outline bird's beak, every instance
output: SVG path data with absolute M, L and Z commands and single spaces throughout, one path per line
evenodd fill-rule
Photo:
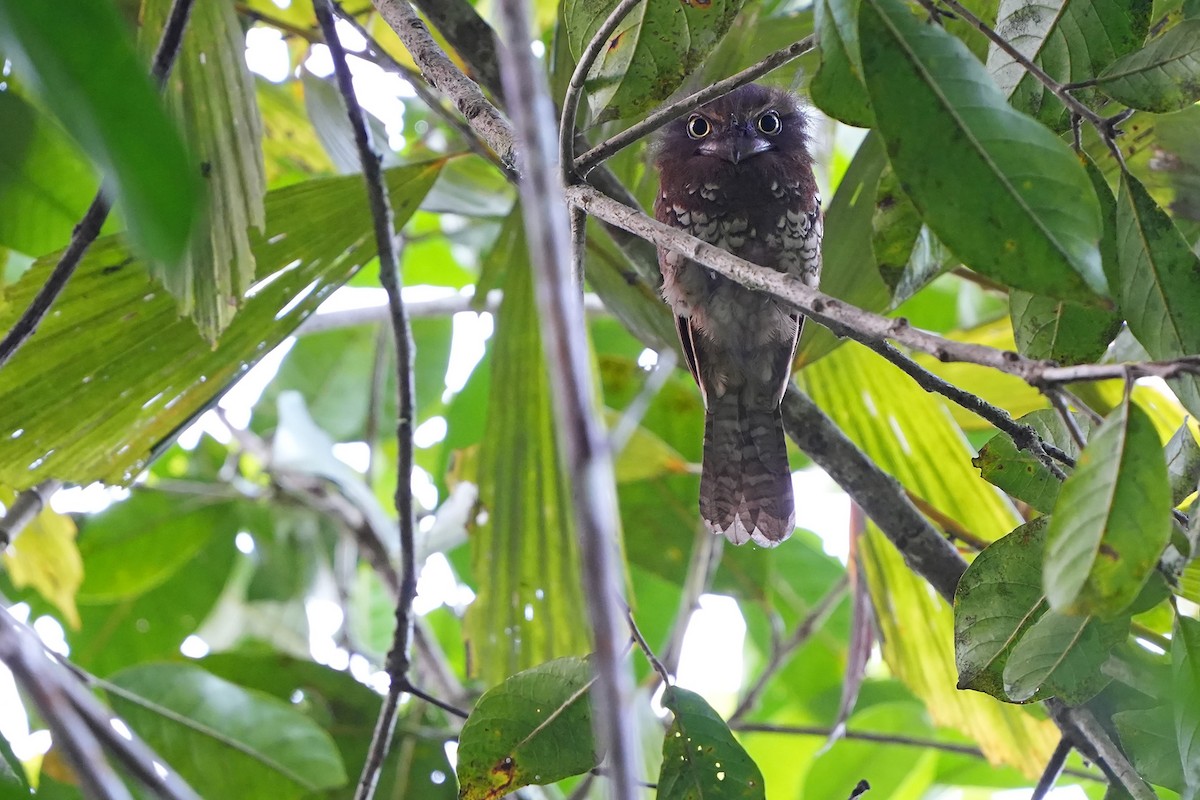
M 773 143 L 766 139 L 755 136 L 734 135 L 735 136 L 705 141 L 699 148 L 699 152 L 705 155 L 721 158 L 735 165 L 756 155 L 774 148 Z

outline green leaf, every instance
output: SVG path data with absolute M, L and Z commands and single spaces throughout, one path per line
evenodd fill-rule
M 1185 796 L 1195 797 L 1200 788 L 1200 622 L 1178 614 L 1171 649 L 1174 721 L 1174 728 L 1179 755 L 1184 768 Z
M 22 763 L 17 759 L 5 737 L 0 737 L 0 797 L 9 798 L 24 798 L 30 794 L 30 790 Z
M 1014 702 L 1026 702 L 1036 699 L 1040 692 L 1055 695 L 1072 705 L 1086 702 L 1112 680 L 1099 670 L 1112 648 L 1126 636 L 1127 620 L 1103 623 L 1093 616 L 1067 616 L 1048 609 L 1023 633 L 1009 654 L 1003 672 L 1005 694 Z
M 302 798 L 313 792 L 336 787 L 348 781 L 343 763 L 330 735 L 286 702 L 257 691 L 244 689 L 217 677 L 196 666 L 159 664 L 134 667 L 110 677 L 112 684 L 139 697 L 141 702 L 110 691 L 113 709 L 203 797 L 247 797 Z
M 828 115 L 850 125 L 864 128 L 871 127 L 873 119 L 866 90 L 862 80 L 862 69 L 856 21 L 859 0 L 817 0 L 814 4 L 815 20 L 821 63 L 809 86 L 809 93 L 813 103 Z
M 227 327 L 256 277 L 250 229 L 261 232 L 265 223 L 264 201 L 266 181 L 262 149 L 263 127 L 257 106 L 254 80 L 247 66 L 245 36 L 235 9 L 230 3 L 198 3 L 189 16 L 187 30 L 166 90 L 168 104 L 182 128 L 192 154 L 200 161 L 207 201 L 203 225 L 196 230 L 181 266 L 154 264 L 152 272 L 179 302 L 180 312 L 193 318 L 203 336 L 211 342 Z M 172 0 L 148 0 L 143 4 L 141 34 L 146 42 L 157 42 L 170 12 Z
M 1094 433 L 1078 459 L 1077 468 L 1062 485 L 1048 532 L 1043 582 L 1052 609 L 1066 614 L 1094 614 L 1107 618 L 1117 614 L 1133 601 L 1156 564 L 1170 536 L 1171 514 L 1170 490 L 1161 442 L 1150 418 L 1136 405 L 1126 402 L 1116 409 Z
M 867 742 L 840 737 L 824 749 L 815 759 L 805 778 L 802 792 L 797 793 L 796 797 L 842 799 L 849 798 L 859 780 L 868 779 L 871 793 L 893 800 L 921 800 L 931 790 L 936 771 L 946 753 L 937 753 L 931 748 L 896 747 L 880 742 Z M 886 736 L 890 734 L 902 738 L 938 738 L 924 708 L 912 702 L 893 701 L 872 705 L 852 715 L 846 727 L 855 731 L 868 731 Z
M 1090 80 L 1120 56 L 1138 49 L 1144 42 L 1151 16 L 1152 0 L 1068 0 L 1040 46 L 1035 62 L 1050 76 L 1061 83 Z M 1068 123 L 1067 111 L 1060 100 L 1043 84 L 1027 72 L 1009 95 L 1014 107 L 1034 116 L 1056 130 L 1065 129 Z M 1097 107 L 1104 101 L 1096 96 L 1095 89 L 1075 89 L 1075 96 L 1091 106 Z
M 955 264 L 956 260 L 920 219 L 920 214 L 892 169 L 884 169 L 875 199 L 875 216 L 871 223 L 871 247 L 882 278 L 892 292 L 892 301 L 888 306 L 895 308 Z
M 954 600 L 954 640 L 959 689 L 973 689 L 1003 700 L 1010 699 L 1004 688 L 1004 669 L 1014 645 L 1045 610 L 1045 599 L 1041 585 L 1041 566 L 1048 518 L 1043 517 L 1021 526 L 988 546 L 971 563 L 960 580 Z
M 906 376 L 859 345 L 850 343 L 799 373 L 810 396 L 863 451 L 904 486 L 978 537 L 991 541 L 1012 530 L 1019 520 L 1010 503 L 977 476 L 969 465 L 970 453 L 956 424 L 937 398 L 925 392 Z M 937 724 L 957 728 L 977 742 L 990 758 L 1032 772 L 1042 769 L 1060 734 L 1052 725 L 973 693 L 957 691 L 947 677 L 955 674 L 953 610 L 911 571 L 893 545 L 872 527 L 860 541 L 860 553 L 873 597 L 888 597 L 888 613 L 878 614 L 884 657 L 891 669 L 925 704 Z
M 214 502 L 208 498 L 177 496 L 139 488 L 130 498 L 97 515 L 86 517 L 80 541 L 80 552 L 84 560 L 85 578 L 77 596 L 80 602 L 94 605 L 111 603 L 143 594 L 166 581 L 204 549 L 217 531 L 230 526 L 228 502 Z
M 592 736 L 589 687 L 592 680 L 590 664 L 581 658 L 562 658 L 516 674 L 483 694 L 473 709 L 460 734 L 457 771 L 460 787 L 460 800 L 493 800 L 529 784 L 547 784 L 588 771 L 599 763 Z
M 1102 356 L 1123 323 L 1120 316 L 1104 309 L 1091 307 L 1013 289 L 1010 295 L 1010 309 L 1015 338 L 1019 352 L 1030 358 L 1053 360 L 1063 364 L 1076 364 L 1092 362 Z
M 1122 173 L 1116 212 L 1118 282 L 1112 288 L 1130 329 L 1152 358 L 1169 359 L 1200 352 L 1200 284 L 1194 278 L 1200 271 L 1200 261 L 1176 226 L 1138 181 L 1127 173 Z M 1200 414 L 1200 383 L 1194 376 L 1171 382 L 1184 406 L 1194 415 Z
M 710 0 L 694 3 L 667 3 L 648 0 L 633 9 L 613 33 L 590 72 L 585 85 L 592 117 L 608 119 L 630 117 L 650 108 L 671 94 L 717 44 L 736 18 L 745 0 Z M 576 60 L 617 4 L 619 0 L 568 0 L 563 10 L 571 53 Z
M 1025 58 L 1035 61 L 1049 40 L 1049 34 L 1058 24 L 1068 5 L 1068 0 L 1001 0 L 994 30 Z M 1026 74 L 1025 68 L 1006 52 L 993 43 L 989 46 L 986 69 L 1005 97 L 1010 97 Z
M 491 379 L 486 419 L 475 480 L 487 520 L 471 530 L 472 572 L 489 580 L 478 582 L 477 597 L 467 610 L 465 633 L 472 650 L 474 667 L 489 686 L 515 673 L 555 657 L 586 654 L 590 650 L 569 481 L 558 447 L 549 378 L 542 366 L 544 359 L 534 288 L 518 209 L 508 223 L 517 235 L 501 254 L 509 261 L 503 273 L 504 300 L 498 312 L 491 361 Z
M 1148 781 L 1181 793 L 1184 787 L 1183 764 L 1180 759 L 1174 730 L 1172 706 L 1158 706 L 1148 709 L 1134 709 L 1119 711 L 1111 716 L 1119 735 L 1121 744 L 1138 773 Z
M 150 259 L 172 268 L 182 256 L 195 223 L 199 202 L 199 177 L 165 111 L 112 3 L 87 0 L 66 0 L 60 3 L 30 3 L 23 0 L 0 0 L 0 49 L 4 50 L 19 74 L 101 168 L 122 210 L 135 246 Z
M 1053 475 L 1044 463 L 1027 450 L 1019 450 L 1007 433 L 998 433 L 984 445 L 972 462 L 980 471 L 983 478 L 1015 498 L 1046 514 L 1052 513 L 1062 482 Z M 1056 446 L 1073 458 L 1078 455 L 1079 447 L 1054 409 L 1039 409 L 1019 418 L 1018 422 L 1031 426 L 1044 442 Z M 1077 415 L 1076 420 L 1086 435 L 1090 431 L 1091 423 L 1085 416 Z
M 1099 209 L 1084 170 L 1066 146 L 1045 128 L 1012 109 L 983 68 L 960 41 L 937 26 L 926 25 L 898 0 L 862 0 L 859 22 L 864 75 L 879 131 L 885 141 L 892 166 L 933 232 L 970 267 L 1011 286 L 1060 298 L 1091 302 L 1094 294 L 1106 293 L 1098 245 L 1102 228 Z M 1078 198 L 1064 204 L 1062 197 Z
M 1163 448 L 1166 461 L 1173 505 L 1178 505 L 1197 490 L 1197 484 L 1200 479 L 1200 449 L 1189 427 L 1185 422 L 1176 432 Z
M 99 182 L 92 167 L 54 121 L 12 91 L 0 92 L 0 244 L 34 257 L 64 246 L 95 194 Z
M 254 237 L 259 280 L 254 293 L 215 349 L 202 339 L 190 321 L 179 317 L 173 299 L 150 283 L 119 236 L 97 240 L 37 333 L 0 373 L 0 430 L 14 432 L 0 438 L 0 482 L 21 490 L 51 476 L 82 484 L 93 481 L 128 482 L 188 422 L 242 373 L 291 333 L 325 297 L 376 254 L 361 177 L 348 176 L 307 181 L 272 192 L 267 199 L 267 231 Z M 437 175 L 441 160 L 393 169 L 386 173 L 398 225 L 411 214 Z M 44 257 L 14 286 L 5 288 L 7 305 L 0 305 L 0 329 L 8 329 L 40 289 L 57 257 Z
M 1097 85 L 1104 94 L 1132 108 L 1161 113 L 1178 111 L 1200 100 L 1200 19 L 1185 19 L 1139 50 L 1115 61 L 1097 77 Z
M 658 800 L 765 800 L 765 787 L 761 771 L 734 737 L 725 723 L 700 695 L 677 686 L 669 686 L 664 693 L 661 704 L 676 714 L 663 742 L 663 762 L 658 781 Z
M 876 268 L 876 262 L 871 250 L 873 217 L 877 191 L 887 160 L 880 137 L 871 131 L 862 142 L 826 210 L 821 291 L 869 310 L 884 310 L 891 300 L 891 294 Z M 803 329 L 797 357 L 797 364 L 808 364 L 822 357 L 842 343 L 826 329 L 818 325 L 806 324 Z

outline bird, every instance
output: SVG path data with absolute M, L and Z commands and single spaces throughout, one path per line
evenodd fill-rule
M 795 507 L 782 422 L 781 401 L 788 384 L 804 317 L 787 305 L 764 293 L 752 291 L 674 251 L 659 246 L 658 259 L 663 281 L 660 293 L 675 315 L 682 352 L 704 400 L 705 422 L 699 502 L 700 514 L 708 530 L 738 545 L 751 541 L 766 549 L 780 544 L 794 531 Z M 807 120 L 798 96 L 779 89 L 754 83 L 744 85 L 663 127 L 654 145 L 653 158 L 660 180 L 653 208 L 656 219 L 759 265 L 781 271 L 815 288 L 820 277 L 823 218 L 809 145 Z

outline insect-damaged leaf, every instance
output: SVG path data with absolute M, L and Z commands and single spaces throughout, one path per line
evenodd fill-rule
M 720 41 L 738 15 L 744 0 L 685 0 L 678 2 L 647 1 L 634 8 L 614 31 L 589 74 L 586 85 L 592 116 L 609 119 L 629 117 L 650 108 L 671 94 Z M 576 60 L 617 4 L 618 0 L 568 0 L 563 11 L 571 52 Z
M 664 739 L 662 766 L 658 782 L 658 800 L 763 800 L 765 796 L 764 780 L 758 767 L 733 736 L 726 724 L 701 696 L 673 685 L 665 690 L 662 701 L 664 706 L 674 712 L 675 718 Z
M 1052 512 L 1062 483 L 1037 456 L 1026 450 L 1019 449 L 1007 433 L 998 433 L 982 447 L 971 463 L 979 469 L 983 478 L 1015 498 L 1046 514 Z M 1060 417 L 1051 409 L 1040 409 L 1020 417 L 1018 422 L 1029 425 L 1045 443 L 1056 446 L 1072 458 L 1078 454 L 1078 447 Z M 1090 421 L 1081 415 L 1075 418 L 1085 434 L 1091 429 Z
M 1162 447 L 1151 419 L 1137 406 L 1126 400 L 1098 428 L 1079 457 L 1077 468 L 1061 487 L 1047 535 L 1043 583 L 1051 608 L 1066 614 L 1095 614 L 1108 618 L 1126 608 L 1138 594 L 1166 544 L 1170 533 L 1171 495 Z
M 482 695 L 472 711 L 460 734 L 457 770 L 461 800 L 495 800 L 529 784 L 548 784 L 593 768 L 599 762 L 592 734 L 588 687 L 592 679 L 590 664 L 581 658 L 562 658 L 518 673 Z

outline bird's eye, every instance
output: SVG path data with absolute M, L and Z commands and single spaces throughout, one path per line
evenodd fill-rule
M 711 125 L 705 117 L 697 114 L 690 117 L 686 127 L 689 137 L 695 140 L 701 139 L 708 135 L 712 130 Z
M 758 118 L 758 127 L 761 132 L 772 137 L 782 130 L 782 123 L 778 113 L 771 109 Z

